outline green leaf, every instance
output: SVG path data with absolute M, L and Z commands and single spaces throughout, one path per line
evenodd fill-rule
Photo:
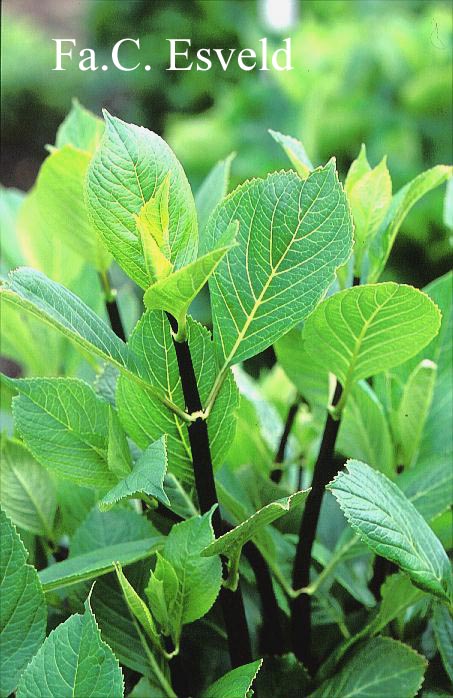
M 445 670 L 453 683 L 453 619 L 450 611 L 444 605 L 436 604 L 433 616 L 433 627 L 437 645 L 440 653 Z
M 24 257 L 17 234 L 17 221 L 18 213 L 26 195 L 19 190 L 12 188 L 7 188 L 0 185 L 0 219 L 2 222 L 2 251 L 1 268 L 3 273 L 24 263 Z
M 4 376 L 2 380 L 21 394 L 13 399 L 13 412 L 16 426 L 27 446 L 38 462 L 60 477 L 71 480 L 77 484 L 95 487 L 110 487 L 118 480 L 108 467 L 107 456 L 110 406 L 96 395 L 90 386 L 79 379 L 65 378 L 8 379 Z
M 175 317 L 178 323 L 177 341 L 185 340 L 186 315 L 190 305 L 206 283 L 224 256 L 234 245 L 238 227 L 236 220 L 229 227 L 216 248 L 184 267 L 159 280 L 148 288 L 144 296 L 144 301 L 147 308 L 167 311 Z
M 129 447 L 126 436 L 122 428 L 117 415 L 113 409 L 108 410 L 108 429 L 107 452 L 107 460 L 108 468 L 114 475 L 118 479 L 122 479 L 128 476 L 132 469 L 132 461 Z
M 128 607 L 131 613 L 138 621 L 155 644 L 160 645 L 159 636 L 151 614 L 145 603 L 134 589 L 124 574 L 120 564 L 116 562 L 115 569 L 119 583 Z
M 84 615 L 75 614 L 55 629 L 45 641 L 23 675 L 17 693 L 17 698 L 47 698 L 51 695 L 61 698 L 118 698 L 124 695 L 123 675 L 117 659 L 109 647 L 102 641 L 96 621 L 87 599 Z
M 265 180 L 255 179 L 242 184 L 221 203 L 211 217 L 206 230 L 206 249 L 213 248 L 233 220 L 239 220 L 238 246 L 232 249 L 220 263 L 209 281 L 214 319 L 214 339 L 219 357 L 223 363 L 221 379 L 227 366 L 255 355 L 269 346 L 310 313 L 333 281 L 336 268 L 345 262 L 350 254 L 352 242 L 352 226 L 346 198 L 338 181 L 334 161 L 314 171 L 304 182 L 293 171 L 270 174 Z
M 81 105 L 77 99 L 73 99 L 71 109 L 57 130 L 55 147 L 60 148 L 68 144 L 93 154 L 99 144 L 104 132 L 104 125 L 103 121 Z
M 453 231 L 453 177 L 450 177 L 447 181 L 445 196 L 444 201 L 444 205 L 443 218 L 445 226 L 451 231 Z
M 164 481 L 167 465 L 165 439 L 163 438 L 158 441 L 151 443 L 136 461 L 130 473 L 110 490 L 99 502 L 100 510 L 106 510 L 125 498 L 135 498 L 145 494 L 156 499 L 166 505 L 171 504 L 163 488 Z
M 84 198 L 84 186 L 91 158 L 91 154 L 70 145 L 64 145 L 61 149 L 53 151 L 46 159 L 40 169 L 33 194 L 41 216 L 41 225 L 46 235 L 53 239 L 58 238 L 65 248 L 71 249 L 82 258 L 91 264 L 99 271 L 105 271 L 111 263 L 111 256 L 90 220 Z
M 302 143 L 294 137 L 282 134 L 282 133 L 269 129 L 269 132 L 272 137 L 283 149 L 298 174 L 302 179 L 306 179 L 314 168 L 308 156 Z
M 180 164 L 167 144 L 156 134 L 144 128 L 123 122 L 104 111 L 106 126 L 104 137 L 90 164 L 87 180 L 87 201 L 90 214 L 106 245 L 118 263 L 139 286 L 146 289 L 149 284 L 148 271 L 136 222 L 136 216 L 147 202 L 152 198 L 166 176 L 170 173 L 169 212 L 168 236 L 171 253 L 170 260 L 176 269 L 183 267 L 197 256 L 197 227 L 195 205 L 188 181 Z
M 342 670 L 332 678 L 322 684 L 320 688 L 309 696 L 309 698 L 396 698 L 414 698 L 421 687 L 427 662 L 424 658 L 408 646 L 389 638 L 378 637 L 368 641 L 344 666 Z
M 338 451 L 351 458 L 362 460 L 391 477 L 394 473 L 394 454 L 391 434 L 383 406 L 370 386 L 364 381 L 359 381 L 352 390 L 346 403 L 342 418 L 336 447 Z
M 303 334 L 306 350 L 329 370 L 336 375 L 343 385 L 342 403 L 344 404 L 349 390 L 354 383 L 405 361 L 418 352 L 434 338 L 440 328 L 440 311 L 427 295 L 412 287 L 388 282 L 380 284 L 355 287 L 335 294 L 319 305 L 305 323 Z
M 205 557 L 216 555 L 223 555 L 229 559 L 229 571 L 228 586 L 233 590 L 237 589 L 239 561 L 243 546 L 249 541 L 259 534 L 262 528 L 283 516 L 306 500 L 309 490 L 297 492 L 288 497 L 277 500 L 268 504 L 241 523 L 208 545 L 201 553 Z
M 366 172 L 358 179 L 352 187 L 348 187 L 348 194 L 354 225 L 354 274 L 360 277 L 364 255 L 384 218 L 392 200 L 392 184 L 385 157 L 377 167 Z M 352 181 L 350 177 L 348 184 Z
M 0 288 L 1 295 L 10 302 L 21 308 L 26 310 L 58 330 L 82 348 L 115 366 L 140 384 L 145 385 L 147 390 L 165 403 L 171 409 L 175 408 L 158 389 L 146 383 L 141 376 L 146 372 L 146 365 L 142 366 L 133 353 L 99 317 L 74 294 L 62 286 L 50 280 L 40 273 L 28 268 L 20 268 L 9 275 L 8 279 Z M 182 411 L 176 408 L 182 416 Z
M 362 177 L 370 171 L 371 167 L 368 161 L 366 153 L 366 147 L 362 143 L 358 157 L 352 162 L 352 163 L 347 174 L 344 187 L 347 194 L 349 195 L 354 187 Z
M 304 666 L 298 661 L 292 653 L 279 656 L 267 656 L 264 661 L 261 669 L 256 679 L 256 690 L 260 698 L 300 698 L 305 695 L 310 681 L 308 673 Z
M 177 608 L 179 583 L 178 575 L 170 562 L 164 558 L 158 553 L 156 557 L 156 565 L 152 575 L 146 588 L 146 592 L 152 612 L 158 623 L 163 634 L 172 637 L 176 647 L 177 646 L 181 622 Z
M 202 516 L 197 516 L 173 526 L 166 540 L 161 556 L 171 566 L 172 571 L 160 564 L 155 581 L 153 571 L 146 591 L 149 597 L 152 612 L 154 601 L 160 581 L 164 585 L 170 581 L 171 597 L 164 589 L 165 597 L 171 599 L 171 605 L 167 610 L 170 616 L 169 623 L 173 631 L 173 641 L 177 647 L 182 626 L 197 620 L 206 614 L 215 602 L 221 587 L 222 573 L 220 557 L 202 558 L 202 550 L 213 541 L 214 537 L 211 521 L 212 511 Z M 178 581 L 178 589 L 175 595 L 173 571 Z
M 274 345 L 275 352 L 279 363 L 289 378 L 301 394 L 308 402 L 312 410 L 316 407 L 322 407 L 323 413 L 328 404 L 329 392 L 329 375 L 322 363 L 306 351 L 300 328 L 295 328 L 279 339 Z
M 44 595 L 35 569 L 26 563 L 28 554 L 18 534 L 4 512 L 0 509 L 1 554 L 0 577 L 0 592 L 1 596 L 0 619 L 1 630 L 0 643 L 0 697 L 6 698 L 16 689 L 20 676 L 45 639 L 47 611 Z
M 232 153 L 226 158 L 218 162 L 210 171 L 200 186 L 196 194 L 195 199 L 200 234 L 202 235 L 210 215 L 223 198 L 227 195 L 230 177 L 231 165 L 237 153 Z
M 54 483 L 45 469 L 33 458 L 31 454 L 18 440 L 4 438 L 1 443 L 0 496 L 1 507 L 15 525 L 36 535 L 42 535 L 52 539 L 57 503 Z
M 368 254 L 368 270 L 366 274 L 366 281 L 370 283 L 378 280 L 386 264 L 401 224 L 413 206 L 423 195 L 445 182 L 452 174 L 452 168 L 444 165 L 439 165 L 422 173 L 406 185 L 395 194 L 385 217 L 370 246 Z
M 419 462 L 409 470 L 402 473 L 398 476 L 398 485 L 407 497 L 414 505 L 419 512 L 427 521 L 431 521 L 449 508 L 452 503 L 453 479 L 453 471 L 451 467 L 453 453 L 446 454 L 434 454 Z
M 425 423 L 432 401 L 437 371 L 437 367 L 432 361 L 425 359 L 418 365 L 410 375 L 403 389 L 403 394 L 396 413 L 393 419 L 393 427 L 399 447 L 398 462 L 407 467 L 412 466 L 416 459 Z
M 168 469 L 184 483 L 193 483 L 192 460 L 186 424 L 174 414 L 161 406 L 152 394 L 122 375 L 118 381 L 117 402 L 120 419 L 127 432 L 140 448 L 144 448 L 167 433 L 167 447 Z M 165 393 L 166 397 L 183 410 L 185 405 L 180 380 L 180 376 L 169 322 L 163 313 L 158 311 L 146 311 L 129 339 L 130 348 L 146 368 L 142 375 Z M 239 398 L 233 375 L 229 373 L 207 422 L 212 459 L 215 467 L 220 466 L 233 440 L 236 418 L 235 414 Z M 213 344 L 208 330 L 188 317 L 187 325 L 189 345 L 202 404 L 206 402 L 216 376 Z
M 213 683 L 202 693 L 201 698 L 230 698 L 248 698 L 249 692 L 254 681 L 261 667 L 263 660 L 261 659 L 249 664 L 238 667 L 229 672 Z
M 451 567 L 447 556 L 440 542 L 413 505 L 396 485 L 381 474 L 360 461 L 349 460 L 346 465 L 347 471 L 340 473 L 328 486 L 335 496 L 351 526 L 372 551 L 397 564 L 410 578 L 414 585 L 448 602 L 453 598 L 453 583 Z

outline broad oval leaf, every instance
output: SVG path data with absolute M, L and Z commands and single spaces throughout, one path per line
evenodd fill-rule
M 123 675 L 117 659 L 108 645 L 102 639 L 88 600 L 85 605 L 84 615 L 75 614 L 55 629 L 45 641 L 23 675 L 17 693 L 17 698 L 47 698 L 51 695 L 61 698 L 121 698 L 124 694 Z
M 141 288 L 147 288 L 150 282 L 136 223 L 136 216 L 140 210 L 151 198 L 170 172 L 169 215 L 169 241 L 171 252 L 171 261 L 176 269 L 186 265 L 197 256 L 197 226 L 195 206 L 190 187 L 182 167 L 168 145 L 156 134 L 142 127 L 126 123 L 104 112 L 106 127 L 103 139 L 90 164 L 86 185 L 87 201 L 90 214 L 107 247 L 124 270 Z
M 60 477 L 71 480 L 77 484 L 95 487 L 110 487 L 118 480 L 108 467 L 107 456 L 109 429 L 109 415 L 112 408 L 103 400 L 97 396 L 89 385 L 78 379 L 66 378 L 4 379 L 21 394 L 13 399 L 13 412 L 16 426 L 29 449 L 41 464 Z
M 232 221 L 239 220 L 238 245 L 224 257 L 209 281 L 214 319 L 214 338 L 218 355 L 224 366 L 246 359 L 265 349 L 310 313 L 333 281 L 335 270 L 349 258 L 352 244 L 352 225 L 346 197 L 338 180 L 334 162 L 312 172 L 305 181 L 292 172 L 271 173 L 265 180 L 255 179 L 242 184 L 219 205 L 210 218 L 206 230 L 205 249 L 213 248 Z
M 402 363 L 417 353 L 433 339 L 440 327 L 440 313 L 437 307 L 426 294 L 410 286 L 387 282 L 382 284 L 368 285 L 351 288 L 333 295 L 319 305 L 305 323 L 303 333 L 306 350 L 319 361 L 323 362 L 326 368 L 337 376 L 345 389 L 350 388 L 355 382 Z
M 415 698 L 422 684 L 427 663 L 425 658 L 408 646 L 389 638 L 377 637 L 365 643 L 334 677 L 323 683 L 319 689 L 307 698 L 396 698 Z
M 78 100 L 74 98 L 72 102 L 71 110 L 60 125 L 57 131 L 55 147 L 60 148 L 68 144 L 85 151 L 93 153 L 98 146 L 104 132 L 104 125 L 103 121 L 81 105 Z
M 346 463 L 347 470 L 339 474 L 327 487 L 333 493 L 351 526 L 374 552 L 397 564 L 410 578 L 414 585 L 448 602 L 453 599 L 453 583 L 452 572 L 449 560 L 440 542 L 423 518 L 397 485 L 381 474 L 360 461 L 350 460 Z
M 21 442 L 15 439 L 2 439 L 1 448 L 0 493 L 1 506 L 7 515 L 15 525 L 36 535 L 43 535 L 51 540 L 53 536 L 53 529 L 57 505 L 55 486 L 46 469 L 39 464 Z
M 1 634 L 0 639 L 0 697 L 6 698 L 16 689 L 20 676 L 45 639 L 47 616 L 47 612 L 44 594 L 35 569 L 26 563 L 28 554 L 18 534 L 4 512 L 0 510 L 1 555 L 0 576 L 0 592 L 1 596 L 0 615 Z

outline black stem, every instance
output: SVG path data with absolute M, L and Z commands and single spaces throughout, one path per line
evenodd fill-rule
M 267 655 L 279 655 L 283 654 L 285 650 L 284 643 L 284 638 L 281 626 L 281 615 L 275 594 L 272 581 L 272 577 L 266 562 L 262 554 L 253 542 L 249 541 L 245 545 L 243 549 L 244 554 L 250 565 L 254 573 L 258 592 L 260 596 L 262 623 L 260 637 L 260 653 Z
M 310 579 L 311 556 L 325 487 L 338 472 L 333 457 L 336 440 L 341 420 L 334 420 L 332 416 L 328 414 L 317 460 L 314 469 L 310 492 L 306 500 L 301 522 L 293 570 L 293 588 L 297 590 L 309 585 Z M 311 644 L 311 598 L 309 594 L 302 593 L 292 602 L 291 617 L 291 633 L 293 652 L 308 668 L 312 669 Z M 332 404 L 336 405 L 340 399 L 342 391 L 341 385 L 337 383 Z
M 224 533 L 216 490 L 206 420 L 200 417 L 190 424 L 188 428 L 189 441 L 191 449 L 197 495 L 201 512 L 206 513 L 215 505 L 212 521 L 215 536 L 219 537 Z M 219 597 L 222 608 L 227 635 L 231 661 L 233 668 L 252 662 L 251 645 L 241 590 L 239 585 L 238 589 L 234 592 L 222 587 Z M 202 407 L 188 341 L 178 342 L 174 339 L 174 345 L 176 353 L 186 407 L 188 413 L 195 413 L 201 411 Z M 173 333 L 177 332 L 177 322 L 173 316 L 167 314 Z M 222 559 L 224 576 L 228 575 L 226 561 Z
M 282 434 L 274 461 L 275 465 L 280 465 L 283 463 L 287 444 L 299 407 L 302 401 L 302 397 L 299 394 L 289 408 L 287 416 Z M 279 483 L 283 474 L 283 469 L 278 467 L 273 469 L 271 476 L 272 481 Z
M 105 306 L 108 314 L 111 327 L 114 332 L 121 340 L 126 341 L 126 336 L 123 324 L 121 318 L 116 298 L 116 293 L 111 289 L 108 273 L 98 275 L 104 292 L 105 302 Z

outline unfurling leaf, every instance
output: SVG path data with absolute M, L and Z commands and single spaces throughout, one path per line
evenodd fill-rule
M 7 698 L 16 688 L 22 673 L 45 639 L 47 611 L 44 595 L 36 570 L 26 562 L 28 554 L 18 534 L 4 512 L 0 509 L 1 554 L 0 577 L 1 611 L 0 616 L 1 624 L 0 647 L 0 697 Z
M 121 698 L 124 694 L 123 675 L 117 659 L 110 648 L 102 639 L 88 600 L 86 601 L 84 615 L 76 614 L 71 616 L 51 633 L 27 668 L 20 682 L 17 694 L 18 698 L 48 698 L 53 695 L 62 698 Z
M 302 143 L 294 137 L 282 134 L 282 133 L 269 129 L 269 132 L 273 139 L 282 147 L 292 164 L 298 174 L 302 179 L 306 179 L 310 173 L 314 169 Z
M 118 263 L 137 284 L 145 289 L 149 286 L 149 259 L 143 253 L 142 239 L 137 229 L 137 219 L 143 207 L 160 192 L 159 207 L 158 224 L 162 237 L 166 238 L 165 187 L 164 180 L 170 176 L 168 199 L 168 237 L 164 242 L 171 255 L 165 258 L 177 269 L 190 263 L 197 255 L 197 226 L 195 205 L 188 181 L 180 164 L 168 145 L 156 134 L 144 128 L 126 123 L 104 112 L 106 128 L 104 137 L 90 164 L 86 187 L 88 209 L 95 225 L 109 250 Z
M 151 614 L 146 604 L 134 589 L 124 574 L 120 563 L 115 563 L 115 569 L 119 583 L 128 607 L 131 613 L 138 621 L 155 644 L 159 645 L 159 636 Z
M 447 556 L 440 542 L 423 518 L 397 485 L 389 480 L 385 476 L 359 461 L 349 460 L 346 465 L 347 471 L 339 473 L 327 487 L 333 493 L 351 526 L 374 552 L 397 564 L 410 578 L 413 584 L 441 599 L 451 603 L 453 596 L 453 583 L 451 566 Z
M 173 266 L 170 260 L 171 254 L 169 239 L 169 196 L 170 174 L 167 174 L 152 197 L 144 204 L 136 218 L 137 227 L 142 247 L 149 283 L 165 278 L 171 273 Z

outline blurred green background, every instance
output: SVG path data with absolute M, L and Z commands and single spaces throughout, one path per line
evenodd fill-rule
M 267 133 L 268 127 L 300 138 L 315 165 L 335 156 L 343 176 L 364 141 L 372 165 L 387 153 L 395 191 L 421 171 L 435 164 L 452 162 L 452 9 L 449 0 L 37 0 L 2 0 L 2 121 L 3 143 L 2 183 L 28 191 L 46 154 L 44 145 L 55 141 L 55 130 L 69 109 L 73 95 L 98 114 L 103 106 L 124 119 L 145 125 L 166 137 L 180 158 L 195 189 L 216 161 L 236 150 L 232 173 L 233 183 L 289 165 L 284 155 Z M 425 196 L 406 220 L 392 255 L 388 274 L 421 286 L 451 267 L 451 242 L 442 218 L 444 192 L 442 188 Z M 258 47 L 258 40 L 265 36 L 276 46 L 284 37 L 291 37 L 294 71 L 244 72 L 233 68 L 224 73 L 218 65 L 209 72 L 165 72 L 168 62 L 168 38 L 192 38 L 192 47 Z M 141 38 L 141 57 L 149 57 L 153 70 L 122 73 L 113 69 L 91 73 L 78 71 L 76 60 L 64 73 L 53 72 L 55 38 L 77 38 L 77 48 L 96 47 L 99 66 L 107 60 L 113 43 L 124 37 Z

